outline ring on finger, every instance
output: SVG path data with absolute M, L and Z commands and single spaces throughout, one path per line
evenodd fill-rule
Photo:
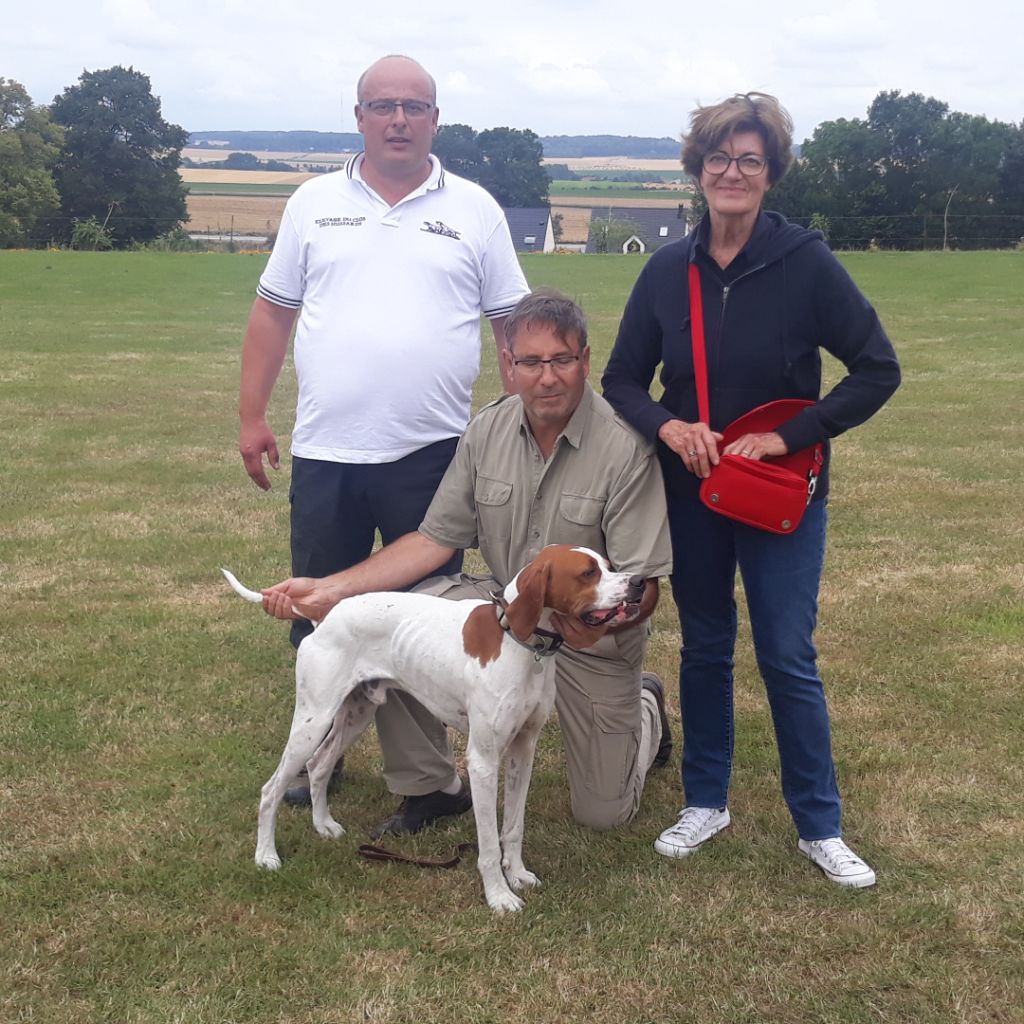
M 696 449 L 692 449 L 687 451 L 687 456 L 691 457 L 691 458 L 696 456 L 697 455 L 697 451 Z

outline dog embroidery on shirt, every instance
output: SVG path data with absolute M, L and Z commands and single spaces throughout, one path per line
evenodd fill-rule
M 444 224 L 441 220 L 433 222 L 424 221 L 424 226 L 420 229 L 422 231 L 460 240 L 461 236 L 459 232 Z

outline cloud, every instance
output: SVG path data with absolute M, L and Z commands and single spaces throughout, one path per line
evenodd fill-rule
M 158 15 L 147 0 L 103 0 L 102 16 L 107 36 L 111 41 L 127 46 L 147 50 L 161 50 L 171 46 L 176 47 L 184 43 L 187 38 L 175 23 Z
M 551 63 L 537 64 L 530 63 L 520 71 L 520 77 L 524 84 L 534 95 L 570 101 L 574 100 L 603 98 L 609 96 L 612 91 L 611 86 L 595 68 L 581 64 L 563 65 L 559 66 Z
M 878 49 L 888 36 L 886 20 L 879 12 L 875 0 L 851 0 L 849 2 L 826 12 L 790 19 L 788 26 L 792 43 L 796 47 L 830 55 Z
M 306 0 L 294 15 L 277 0 L 52 0 L 18 7 L 16 32 L 0 37 L 0 73 L 23 83 L 37 102 L 46 102 L 88 70 L 131 64 L 150 77 L 168 118 L 194 129 L 233 127 L 350 130 L 357 75 L 375 58 L 397 50 L 418 58 L 437 79 L 442 117 L 482 128 L 503 124 L 549 134 L 601 133 L 676 136 L 694 106 L 753 89 L 774 93 L 793 112 L 798 136 L 808 136 L 821 121 L 863 116 L 869 103 L 883 88 L 922 92 L 949 103 L 950 108 L 1019 122 L 1024 84 L 1019 41 L 1023 34 L 1021 0 L 987 0 L 984 17 L 946 16 L 935 6 L 879 0 L 776 0 L 732 0 L 726 8 L 696 10 L 672 0 L 650 0 L 638 15 L 606 0 L 519 0 L 513 11 L 464 0 L 449 0 L 443 10 L 427 9 L 420 0 L 392 0 L 389 8 L 354 17 L 351 6 L 332 0 Z
M 442 79 L 439 88 L 439 92 L 446 96 L 458 97 L 470 95 L 474 92 L 467 74 L 459 69 L 448 73 Z

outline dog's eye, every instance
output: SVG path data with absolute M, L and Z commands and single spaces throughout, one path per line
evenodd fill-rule
M 599 571 L 596 567 L 592 567 L 582 573 L 582 578 L 587 579 L 591 579 L 598 575 Z

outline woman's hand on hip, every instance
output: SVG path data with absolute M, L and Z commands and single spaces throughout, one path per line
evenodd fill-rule
M 767 457 L 776 457 L 786 455 L 788 451 L 786 444 L 778 433 L 774 432 L 745 434 L 723 449 L 723 454 L 738 455 L 756 460 L 760 460 Z
M 676 419 L 667 421 L 659 429 L 658 434 L 660 439 L 674 452 L 679 455 L 686 469 L 698 477 L 705 478 L 710 476 L 711 468 L 719 463 L 718 445 L 722 440 L 722 434 L 711 430 L 707 425 L 701 422 L 691 423 Z

